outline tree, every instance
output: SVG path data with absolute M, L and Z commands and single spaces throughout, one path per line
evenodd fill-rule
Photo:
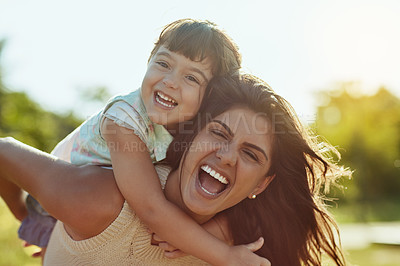
M 376 94 L 371 96 L 361 96 L 352 94 L 350 88 L 353 84 L 345 83 L 337 91 L 323 92 L 323 96 L 329 100 L 327 104 L 318 108 L 315 127 L 318 133 L 327 138 L 333 145 L 337 145 L 342 155 L 342 162 L 354 170 L 354 178 L 350 181 L 344 181 L 344 185 L 348 188 L 345 193 L 343 200 L 354 200 L 360 203 L 385 199 L 392 200 L 400 200 L 400 99 L 384 88 L 380 88 Z

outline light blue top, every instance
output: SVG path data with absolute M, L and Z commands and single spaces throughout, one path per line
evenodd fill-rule
M 148 116 L 140 94 L 140 89 L 127 94 L 114 97 L 108 102 L 104 109 L 87 120 L 77 129 L 78 133 L 73 144 L 71 155 L 71 163 L 80 165 L 84 164 L 111 165 L 110 153 L 108 148 L 106 142 L 101 135 L 100 127 L 105 117 L 110 119 L 120 126 L 128 129 L 126 134 L 136 134 L 143 142 L 146 146 L 150 154 L 153 163 L 159 162 L 165 158 L 167 149 L 173 138 L 164 126 L 153 123 Z M 142 147 L 134 147 L 130 142 L 125 145 L 117 148 L 120 149 L 127 149 L 133 152 Z

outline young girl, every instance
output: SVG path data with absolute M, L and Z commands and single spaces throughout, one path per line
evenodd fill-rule
M 172 135 L 179 130 L 179 123 L 193 118 L 198 111 L 208 83 L 213 77 L 232 74 L 240 68 L 241 59 L 236 46 L 229 37 L 219 30 L 212 23 L 188 19 L 174 22 L 164 28 L 150 56 L 146 73 L 139 91 L 113 98 L 102 111 L 86 121 L 55 149 L 56 154 L 61 151 L 65 154 L 71 154 L 71 162 L 80 165 L 87 164 L 112 165 L 118 187 L 126 200 L 139 218 L 161 237 L 182 250 L 214 265 L 223 265 L 227 257 L 251 261 L 260 259 L 244 246 L 233 248 L 218 240 L 206 232 L 188 216 L 164 197 L 153 163 L 163 161 L 168 146 L 172 140 Z M 44 232 L 32 219 L 23 222 L 20 235 L 32 244 L 29 236 L 31 228 Z M 53 226 L 47 226 L 47 235 L 51 232 Z M 65 147 L 73 143 L 71 152 Z M 31 200 L 32 205 L 37 209 L 37 205 Z

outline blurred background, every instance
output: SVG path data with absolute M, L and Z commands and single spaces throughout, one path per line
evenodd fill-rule
M 343 245 L 351 265 L 399 265 L 400 259 L 400 36 L 400 2 L 395 0 L 350 0 L 322 1 L 318 0 L 248 1 L 218 1 L 204 0 L 199 2 L 183 1 L 100 1 L 0 0 L 0 136 L 11 136 L 44 151 L 49 151 L 65 136 L 91 114 L 101 108 L 109 97 L 118 93 L 125 93 L 139 88 L 151 49 L 163 26 L 177 19 L 188 17 L 213 21 L 228 33 L 238 45 L 242 54 L 244 70 L 262 78 L 291 103 L 304 123 L 339 149 L 342 155 L 341 163 L 355 171 L 353 178 L 340 181 L 344 189 L 331 190 L 330 196 L 337 199 L 330 207 L 341 228 Z M 0 199 L 0 265 L 40 265 L 40 260 L 29 257 L 36 248 L 23 249 L 16 235 L 17 223 Z

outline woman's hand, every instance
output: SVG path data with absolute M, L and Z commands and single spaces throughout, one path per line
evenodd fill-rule
M 37 247 L 37 249 L 34 253 L 33 252 L 31 256 L 34 258 L 40 258 L 38 257 L 42 258 L 42 260 L 44 259 L 44 255 L 46 251 L 46 248 L 43 248 Z M 22 244 L 24 248 L 29 247 L 33 246 L 32 245 L 25 241 L 23 241 L 23 244 Z

